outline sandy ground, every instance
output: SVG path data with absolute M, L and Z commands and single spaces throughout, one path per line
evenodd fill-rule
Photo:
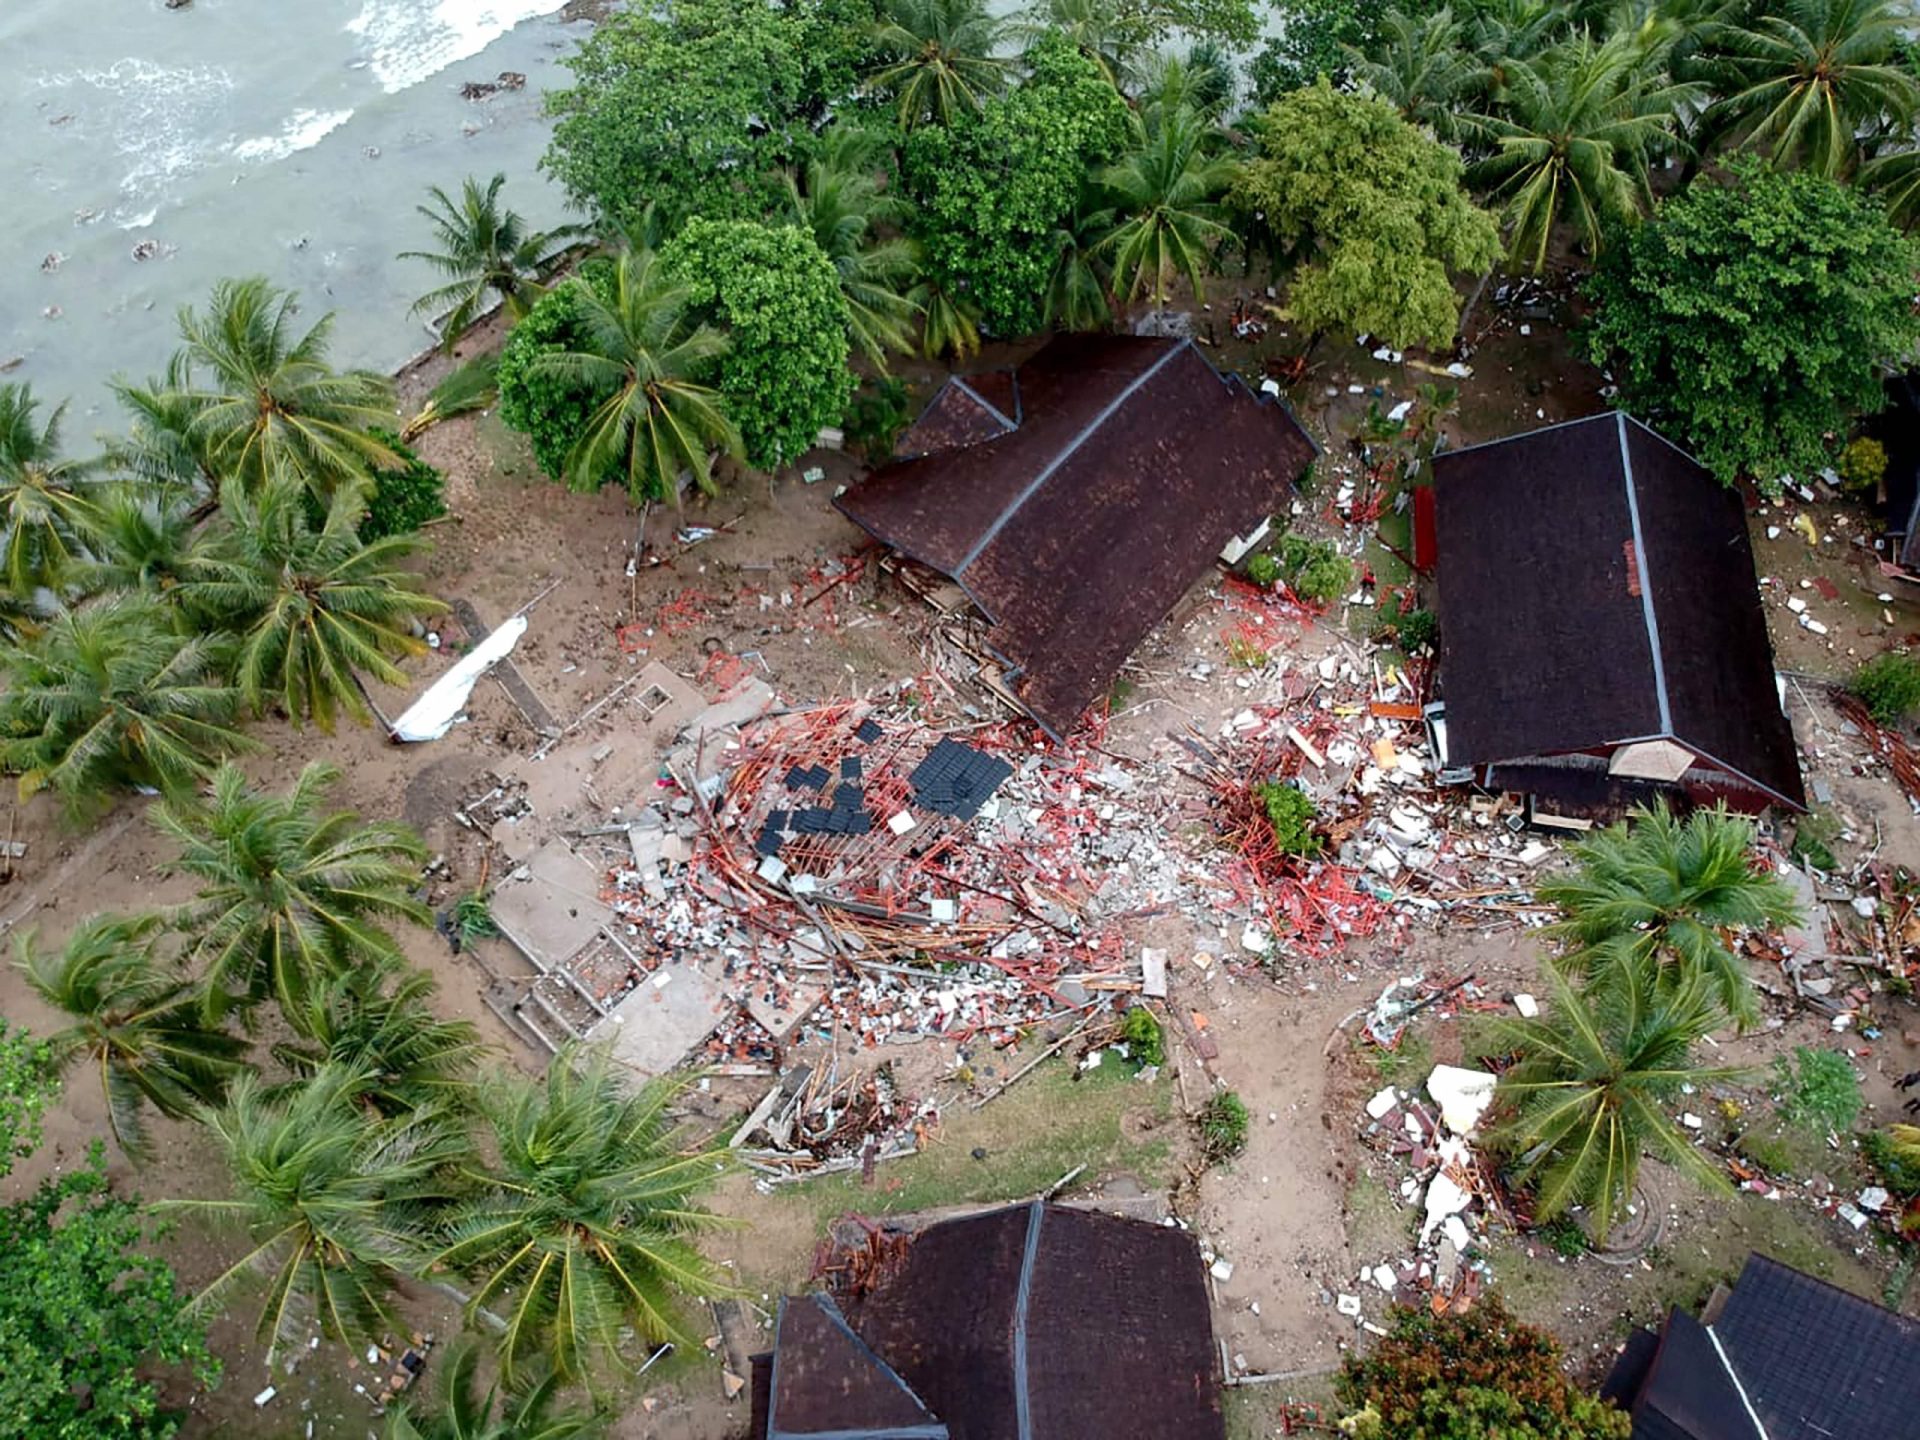
M 424 571 L 444 600 L 468 600 L 490 626 L 533 601 L 529 634 L 514 657 L 539 702 L 564 726 L 651 659 L 708 683 L 750 667 L 795 701 L 824 701 L 922 672 L 920 606 L 889 584 L 830 585 L 862 539 L 829 505 L 834 488 L 857 472 L 849 456 L 818 456 L 827 478 L 732 476 L 719 498 L 651 510 L 645 561 L 627 574 L 641 520 L 622 494 L 569 495 L 537 474 L 523 445 L 489 416 L 458 419 L 426 434 L 419 448 L 448 472 L 452 518 L 433 527 Z M 1173 1010 L 1204 1013 L 1221 1048 L 1211 1074 L 1244 1097 L 1255 1119 L 1247 1152 L 1174 1194 L 1175 1209 L 1235 1266 L 1218 1291 L 1217 1330 L 1250 1372 L 1332 1366 L 1356 1332 L 1328 1303 L 1407 1228 L 1373 1199 L 1393 1178 L 1354 1139 L 1361 1105 L 1380 1075 L 1333 1027 L 1397 973 L 1475 974 L 1495 995 L 1537 977 L 1538 953 L 1520 932 L 1419 932 L 1410 950 L 1362 942 L 1337 961 L 1277 984 L 1183 964 L 1205 940 L 1162 923 L 1152 939 L 1175 953 Z M 483 850 L 450 814 L 540 738 L 501 685 L 483 680 L 464 724 L 431 747 L 390 747 L 370 728 L 303 734 L 272 718 L 251 728 L 262 749 L 242 761 L 251 776 L 275 784 L 316 756 L 342 768 L 336 801 L 369 816 L 405 816 L 451 866 L 430 897 L 438 905 L 481 883 Z M 39 927 L 51 942 L 94 911 L 142 908 L 185 898 L 139 800 L 125 801 L 88 830 L 75 829 L 43 797 L 12 808 L 7 824 L 29 849 L 0 894 L 0 927 Z M 1578 361 L 1559 327 L 1490 310 L 1454 431 L 1474 440 L 1597 409 L 1598 377 Z M 215 1330 L 229 1377 L 187 1433 L 283 1434 L 295 1413 L 314 1420 L 316 1436 L 364 1434 L 347 1357 L 326 1346 L 294 1376 L 276 1375 L 284 1397 L 259 1415 L 248 1400 L 265 1383 L 258 1346 L 231 1318 Z M 1198 624 L 1156 634 L 1129 669 L 1137 688 L 1108 741 L 1124 751 L 1190 721 L 1206 731 L 1243 703 L 1224 664 L 1210 683 L 1186 680 L 1180 666 L 1197 653 L 1221 660 L 1219 635 Z M 1589 1264 L 1561 1269 L 1560 1283 L 1519 1244 L 1512 1264 L 1516 1294 L 1579 1350 L 1599 1356 L 1619 1340 L 1621 1315 L 1648 1319 L 1664 1295 Z M 1337 462 L 1354 417 L 1375 396 L 1390 403 L 1432 376 L 1374 361 L 1351 344 L 1326 341 L 1294 398 Z M 745 1415 L 721 1399 L 714 1357 L 686 1359 L 620 1421 L 620 1436 L 712 1440 L 738 1432 Z M 800 1278 L 818 1238 L 818 1217 L 806 1209 L 771 1211 L 735 1181 L 718 1204 L 758 1223 L 716 1243 L 742 1276 Z M 486 976 L 425 931 L 405 937 L 409 956 L 439 979 L 441 1008 L 478 1023 L 506 1066 L 536 1063 L 480 1000 Z M 162 1125 L 158 1159 L 138 1173 L 115 1156 L 115 1183 L 153 1199 L 219 1193 L 216 1161 L 194 1128 Z M 1867 835 L 1878 821 L 1885 856 L 1920 869 L 1920 833 L 1904 800 L 1881 778 L 1833 773 L 1835 801 Z M 104 1128 L 99 1095 L 77 1074 L 48 1121 L 46 1148 L 6 1185 L 9 1195 L 76 1157 Z M 1874 1121 L 1892 1114 L 1891 1077 L 1920 1066 L 1920 1051 L 1900 1033 L 1920 1026 L 1909 1005 L 1881 1043 L 1862 1048 Z M 1834 1222 L 1810 1218 L 1796 1233 L 1834 1256 L 1841 1281 L 1869 1289 L 1886 1265 Z M 167 1244 L 188 1284 L 204 1281 L 234 1255 L 234 1239 L 186 1225 Z M 1736 1265 L 1743 1222 L 1679 1195 L 1676 1234 L 1713 1234 L 1712 1265 Z M 1842 639 L 1859 648 L 1920 626 L 1914 607 L 1896 600 L 1889 626 L 1872 599 Z M 409 687 L 374 694 L 390 714 L 451 661 L 465 638 L 449 618 L 443 649 L 409 665 Z M 1783 660 L 1795 668 L 1832 671 L 1847 645 L 1829 651 L 1789 618 L 1782 624 Z M 0 968 L 0 1013 L 35 1030 L 56 1025 L 10 968 Z M 455 1307 L 431 1293 L 410 1303 L 414 1323 L 446 1334 L 458 1325 Z M 1741 1044 L 1763 1059 L 1792 1038 L 1832 1041 L 1812 1019 Z M 1798 590 L 1794 547 L 1763 538 L 1762 565 Z M 1459 1022 L 1435 1018 L 1426 1039 L 1437 1059 L 1459 1056 Z M 1196 1105 L 1211 1081 L 1196 1058 L 1181 1054 L 1182 1084 Z M 574 750 L 620 734 L 604 719 L 567 738 Z M 1803 741 L 1817 746 L 1831 713 L 1797 714 Z M 1837 541 L 1830 553 L 1866 581 L 1866 554 Z M 691 546 L 675 540 L 681 525 L 715 526 L 721 533 Z M 583 792 L 564 799 L 585 813 L 620 801 Z M 711 1099 L 715 1114 L 748 1102 L 750 1086 Z M 1311 630 L 1299 642 L 1308 654 L 1331 641 Z M 1275 332 L 1264 349 L 1282 354 L 1290 342 Z M 407 382 L 416 395 L 432 368 Z

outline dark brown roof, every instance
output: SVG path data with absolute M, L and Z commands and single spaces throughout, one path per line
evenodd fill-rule
M 935 394 L 912 425 L 900 436 L 895 448 L 896 457 L 915 458 L 999 438 L 1018 428 L 1020 409 L 1017 383 L 1012 371 L 996 371 L 969 378 L 951 377 Z
M 1649 1361 L 1646 1342 L 1629 1343 L 1603 1393 L 1632 1410 L 1632 1440 L 1796 1440 L 1910 1440 L 1920 1427 L 1920 1324 L 1763 1256 L 1752 1254 L 1718 1318 L 1708 1327 L 1677 1310 L 1670 1314 Z
M 755 1434 L 765 1440 L 799 1440 L 813 1436 L 832 1436 L 839 1440 L 948 1440 L 948 1428 L 934 1420 L 903 1380 L 850 1329 L 829 1295 L 812 1295 L 782 1300 L 763 1425 Z
M 945 1426 L 954 1440 L 1225 1440 L 1205 1273 L 1196 1242 L 1182 1230 L 1037 1202 L 936 1224 L 916 1236 L 897 1272 L 847 1312 L 853 1328 Z M 790 1370 L 784 1328 L 775 1361 L 771 1407 L 779 1424 Z
M 1446 700 L 1450 760 L 1471 767 L 1665 736 L 1797 809 L 1805 804 L 1793 738 L 1776 691 L 1772 655 L 1740 499 L 1683 452 L 1633 418 L 1610 413 L 1435 457 L 1442 688 Z
M 1017 423 L 996 438 L 979 438 L 883 466 L 835 501 L 845 514 L 881 541 L 954 579 L 994 624 L 993 646 L 1009 662 L 1013 691 L 1047 731 L 1060 736 L 1109 687 L 1120 666 L 1232 537 L 1252 529 L 1311 462 L 1316 448 L 1281 404 L 1216 371 L 1193 342 L 1153 337 L 1070 335 L 1051 340 L 1017 372 L 1016 415 L 1000 408 L 1016 387 L 992 377 L 968 381 L 966 394 L 941 393 L 936 433 L 986 434 L 988 408 Z

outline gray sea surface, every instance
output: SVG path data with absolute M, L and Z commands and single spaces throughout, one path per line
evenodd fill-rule
M 432 342 L 409 305 L 434 282 L 428 268 L 395 252 L 428 246 L 426 224 L 413 212 L 431 183 L 455 190 L 464 175 L 508 174 L 505 200 L 538 225 L 566 219 L 561 193 L 535 169 L 551 131 L 540 96 L 569 78 L 558 63 L 586 29 L 561 19 L 562 0 L 199 0 L 173 11 L 160 0 L 0 0 L 0 368 L 50 402 L 71 400 L 67 448 L 80 451 L 96 432 L 120 428 L 107 379 L 157 374 L 174 347 L 174 314 L 224 277 L 258 274 L 301 293 L 303 319 L 337 311 L 332 354 L 339 363 L 390 370 Z M 525 74 L 525 88 L 474 101 L 461 97 L 463 83 L 493 81 L 502 71 Z

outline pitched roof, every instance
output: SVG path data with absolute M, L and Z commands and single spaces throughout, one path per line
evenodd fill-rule
M 1316 448 L 1282 405 L 1217 372 L 1193 342 L 1155 337 L 1067 335 L 1054 337 L 1012 376 L 975 377 L 942 390 L 906 439 L 927 452 L 881 467 L 834 502 L 874 537 L 955 580 L 994 624 L 991 642 L 1010 665 L 1012 690 L 1045 729 L 1062 735 L 1105 690 L 1134 647 L 1163 618 L 1229 539 L 1254 527 L 1310 462 Z M 997 417 L 1013 426 L 994 434 Z
M 1631 416 L 1611 412 L 1435 457 L 1442 676 L 1452 757 L 1472 766 L 1666 736 L 1781 802 L 1798 809 L 1805 804 L 1793 736 L 1775 690 L 1772 655 L 1740 499 L 1683 452 Z
M 781 1301 L 764 1428 L 756 1432 L 756 1440 L 827 1440 L 948 1440 L 947 1428 L 935 1420 L 905 1382 L 851 1330 L 830 1296 L 815 1294 Z
M 1706 1327 L 1682 1311 L 1671 1312 L 1648 1358 L 1650 1335 L 1628 1344 L 1602 1394 L 1632 1409 L 1632 1440 L 1907 1440 L 1916 1432 L 1915 1416 L 1920 1414 L 1920 1324 L 1759 1254 L 1752 1254 L 1717 1319 Z
M 852 1325 L 961 1440 L 1224 1440 L 1204 1269 L 1194 1239 L 1178 1229 L 1039 1202 L 936 1224 L 915 1238 L 899 1271 L 849 1312 Z

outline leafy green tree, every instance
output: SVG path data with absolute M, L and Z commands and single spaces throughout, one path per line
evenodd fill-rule
M 37 995 L 71 1019 L 71 1026 L 46 1037 L 52 1061 L 63 1069 L 83 1060 L 99 1077 L 114 1138 L 128 1155 L 143 1159 L 152 1152 L 143 1114 L 144 1104 L 171 1118 L 185 1118 L 198 1104 L 217 1103 L 231 1080 L 245 1070 L 246 1041 L 205 1023 L 197 986 L 154 953 L 159 916 L 123 917 L 95 916 L 84 921 L 58 950 L 43 949 L 31 931 L 18 942 L 16 963 Z
M 848 366 L 850 321 L 839 272 L 809 231 L 798 226 L 694 219 L 660 251 L 660 263 L 685 292 L 694 309 L 725 330 L 729 342 L 718 363 L 718 388 L 725 409 L 737 425 L 746 462 L 768 471 L 791 462 L 814 445 L 819 430 L 838 421 L 857 382 Z
M 1610 970 L 1656 967 L 1671 984 L 1702 983 L 1730 1017 L 1747 1024 L 1757 1013 L 1749 979 L 1730 938 L 1737 932 L 1788 925 L 1800 918 L 1792 894 L 1783 881 L 1753 861 L 1754 830 L 1751 821 L 1722 809 L 1693 811 L 1682 821 L 1664 805 L 1634 811 L 1632 819 L 1594 832 L 1575 847 L 1572 869 L 1540 885 L 1538 895 L 1563 913 L 1550 932 L 1572 945 L 1568 966 L 1592 978 Z
M 1766 151 L 1774 165 L 1798 164 L 1830 178 L 1839 178 L 1854 169 L 1864 136 L 1877 136 L 1910 120 L 1920 105 L 1920 82 L 1897 63 L 1896 51 L 1913 16 L 1893 0 L 1785 0 L 1776 13 L 1758 9 L 1744 25 L 1716 27 L 1698 66 L 1718 97 L 1702 118 L 1703 132 Z
M 1129 300 L 1150 294 L 1156 307 L 1167 304 L 1170 284 L 1178 277 L 1189 279 L 1196 297 L 1201 296 L 1214 247 L 1232 234 L 1219 201 L 1238 167 L 1231 161 L 1208 156 L 1209 125 L 1191 108 L 1154 106 L 1133 119 L 1133 141 L 1117 161 L 1098 172 L 1098 185 L 1113 211 L 1114 225 L 1100 244 L 1111 260 L 1117 284 Z
M 1468 177 L 1502 202 L 1510 229 L 1509 253 L 1536 271 L 1544 268 L 1556 225 L 1571 224 L 1578 242 L 1597 255 L 1610 228 L 1636 219 L 1650 204 L 1649 159 L 1656 151 L 1673 145 L 1677 111 L 1698 98 L 1697 88 L 1648 77 L 1645 57 L 1620 36 L 1598 45 L 1582 34 L 1528 60 L 1511 60 L 1502 66 L 1503 98 L 1496 109 L 1460 117 L 1461 129 L 1489 154 L 1474 164 Z
M 1394 106 L 1404 119 L 1444 136 L 1452 133 L 1456 111 L 1468 95 L 1486 82 L 1486 71 L 1469 46 L 1466 30 L 1449 7 L 1414 15 L 1398 9 L 1389 10 L 1380 21 L 1378 37 L 1369 51 L 1346 47 L 1347 61 L 1353 81 Z
M 996 54 L 1007 28 L 982 0 L 888 0 L 874 31 L 874 46 L 880 65 L 867 79 L 868 88 L 893 99 L 898 123 L 904 131 L 926 123 L 950 124 L 958 114 L 977 112 L 985 98 L 1001 93 L 1011 72 L 1007 61 Z
M 397 433 L 382 430 L 374 432 L 397 457 L 397 465 L 376 467 L 356 532 L 361 541 L 369 543 L 392 536 L 412 535 L 446 514 L 444 474 L 421 457 Z
M 478 1275 L 472 1307 L 501 1304 L 507 1327 L 499 1342 L 503 1374 L 509 1384 L 549 1369 L 568 1383 L 590 1380 L 619 1355 L 622 1333 L 630 1328 L 645 1343 L 677 1336 L 676 1296 L 713 1294 L 722 1287 L 689 1238 L 716 1223 L 691 1200 L 724 1166 L 719 1155 L 680 1148 L 663 1113 L 674 1089 L 660 1080 L 637 1092 L 625 1089 L 604 1049 L 583 1054 L 569 1050 L 555 1056 L 542 1083 L 515 1079 L 487 1087 L 481 1097 L 497 1148 L 498 1172 L 472 1176 L 481 1189 L 457 1211 L 437 1263 Z
M 183 605 L 238 639 L 233 671 L 245 701 L 259 714 L 279 705 L 297 727 L 309 718 L 329 734 L 340 708 L 363 724 L 371 719 L 357 678 L 363 671 L 391 685 L 406 679 L 392 657 L 424 652 L 425 644 L 411 632 L 410 623 L 442 612 L 444 604 L 418 589 L 418 578 L 398 563 L 420 547 L 415 536 L 390 536 L 364 545 L 356 532 L 365 508 L 362 490 L 344 487 L 334 493 L 320 525 L 309 519 L 308 495 L 286 480 L 274 480 L 252 495 L 234 491 L 223 499 L 224 529 L 195 558 L 178 590 Z
M 1371 51 L 1375 36 L 1374 7 L 1360 0 L 1276 0 L 1272 8 L 1280 18 L 1278 33 L 1266 41 L 1248 68 L 1258 106 L 1265 108 L 1295 90 L 1312 87 L 1322 76 L 1337 84 L 1346 80 L 1350 49 Z
M 443 345 L 449 352 L 486 310 L 490 297 L 497 296 L 512 320 L 522 319 L 563 257 L 565 245 L 576 232 L 571 226 L 551 231 L 532 230 L 518 213 L 501 205 L 499 196 L 507 177 L 498 172 L 483 189 L 473 176 L 465 179 L 458 202 L 437 186 L 429 187 L 430 204 L 416 207 L 431 227 L 438 249 L 401 252 L 398 258 L 423 260 L 448 281 L 416 300 L 412 313 L 446 317 L 442 324 Z
M 562 394 L 595 396 L 594 408 L 566 454 L 563 474 L 571 489 L 595 490 L 612 475 L 620 475 L 634 501 L 675 497 L 679 475 L 690 474 L 697 488 L 712 494 L 712 452 L 741 453 L 742 440 L 717 391 L 703 382 L 710 366 L 728 352 L 728 337 L 689 315 L 692 296 L 688 285 L 670 276 L 653 251 L 625 251 L 602 283 L 569 280 L 575 319 L 570 338 L 574 349 L 549 349 L 532 357 L 528 374 L 559 384 Z M 503 414 L 509 381 L 507 361 L 502 359 Z
M 82 537 L 93 512 L 89 463 L 60 456 L 60 427 L 66 406 L 57 407 L 43 424 L 37 418 L 38 405 L 30 386 L 0 383 L 0 512 L 5 528 L 4 582 L 17 596 L 30 600 L 39 588 L 56 588 L 84 554 Z
M 567 478 L 567 459 L 607 395 L 583 378 L 559 373 L 541 362 L 546 356 L 579 351 L 587 340 L 580 295 L 589 287 L 605 300 L 611 295 L 613 266 L 610 261 L 590 260 L 567 283 L 562 283 L 535 304 L 526 318 L 512 329 L 504 345 L 496 374 L 501 422 L 527 436 L 541 470 L 552 479 Z M 575 487 L 596 488 L 618 471 L 591 477 L 574 476 Z
M 360 487 L 370 464 L 391 464 L 395 458 L 370 430 L 392 422 L 392 382 L 371 372 L 335 372 L 326 359 L 333 315 L 325 315 L 302 334 L 295 331 L 298 297 L 257 277 L 217 283 L 204 313 L 185 306 L 178 315 L 183 358 L 175 371 L 188 387 L 182 404 L 191 414 L 189 436 L 206 453 L 217 481 L 235 480 L 248 494 L 282 476 L 304 485 L 323 503 L 337 487 Z
M 50 1045 L 20 1027 L 9 1028 L 4 1018 L 0 1018 L 0 1180 L 10 1174 L 15 1161 L 31 1155 L 39 1146 L 44 1108 L 58 1090 L 58 1078 Z
M 187 1313 L 168 1264 L 142 1251 L 154 1236 L 139 1204 L 111 1196 L 99 1145 L 92 1147 L 86 1165 L 43 1183 L 28 1197 L 0 1208 L 0 1330 L 6 1362 L 0 1366 L 0 1438 L 17 1440 L 169 1440 L 183 1417 L 162 1409 L 157 1370 L 175 1370 L 206 1386 L 215 1383 L 220 1367 L 206 1346 L 205 1325 Z
M 865 51 L 872 8 L 842 0 L 795 0 L 777 7 L 753 0 L 673 0 L 660 6 L 620 9 L 602 19 L 567 63 L 576 84 L 547 98 L 558 123 L 544 163 L 576 205 L 623 226 L 634 222 L 645 205 L 657 206 L 661 222 L 670 229 L 690 217 L 757 218 L 777 205 L 780 173 L 810 155 L 816 131 L 855 89 L 855 68 Z
M 1481 1297 L 1466 1315 L 1435 1315 L 1426 1304 L 1394 1309 L 1389 1333 L 1363 1355 L 1349 1354 L 1335 1382 L 1336 1392 L 1363 1417 L 1349 1424 L 1353 1440 L 1476 1440 L 1497 1436 L 1504 1440 L 1627 1440 L 1633 1421 L 1627 1413 L 1581 1392 L 1565 1375 L 1560 1347 L 1548 1332 L 1517 1321 L 1496 1293 Z
M 0 699 L 0 770 L 19 775 L 23 797 L 51 787 L 78 811 L 97 804 L 115 787 L 142 786 L 180 795 L 211 771 L 219 756 L 245 747 L 248 742 L 229 724 L 240 705 L 240 693 L 218 676 L 218 647 L 206 636 L 183 637 L 164 624 L 151 602 L 140 597 L 118 597 L 66 611 L 31 641 L 0 648 L 0 666 L 9 681 Z
M 1629 234 L 1608 256 L 1589 286 L 1599 310 L 1589 338 L 1591 354 L 1617 377 L 1626 407 L 1667 430 L 1728 484 L 1744 473 L 1769 486 L 1788 474 L 1813 472 L 1829 462 L 1828 435 L 1845 432 L 1849 416 L 1880 407 L 1880 367 L 1905 362 L 1920 338 L 1910 299 L 1920 250 L 1891 227 L 1877 204 L 1813 173 L 1778 174 L 1738 161 L 1726 183 L 1698 183 L 1663 204 L 1657 217 Z
M 350 811 L 321 812 L 325 792 L 340 778 L 336 767 L 316 761 L 305 767 L 285 795 L 252 790 L 237 767 L 224 766 L 214 775 L 208 803 L 169 801 L 156 813 L 156 825 L 179 849 L 168 869 L 199 881 L 197 896 L 174 913 L 170 922 L 186 935 L 213 1009 L 274 997 L 289 1017 L 302 1016 L 325 981 L 369 962 L 399 959 L 399 948 L 383 922 L 427 923 L 430 915 L 413 894 L 428 853 L 414 831 L 399 822 L 362 822 Z
M 475 1065 L 486 1049 L 473 1023 L 437 1017 L 429 1002 L 437 986 L 429 973 L 391 958 L 377 958 L 318 983 L 284 1017 L 297 1038 L 274 1045 L 272 1055 L 301 1085 L 328 1065 L 357 1074 L 364 1088 L 353 1098 L 389 1117 L 426 1109 L 453 1110 L 469 1104 Z
M 1131 91 L 1144 70 L 1150 53 L 1144 7 L 1133 7 L 1120 0 L 1033 0 L 1013 29 L 1029 45 L 1062 38 L 1096 66 L 1107 83 L 1123 94 Z
M 1072 214 L 1086 175 L 1121 152 L 1127 135 L 1126 106 L 1094 65 L 1062 38 L 1043 38 L 1029 55 L 1031 74 L 1024 85 L 947 127 L 925 127 L 910 134 L 903 155 L 903 179 L 917 206 L 915 226 L 925 247 L 929 282 L 928 323 L 930 340 L 936 323 L 930 299 L 936 293 L 957 308 L 976 307 L 982 322 L 996 335 L 1015 338 L 1040 328 L 1056 229 Z
M 1500 256 L 1494 219 L 1471 204 L 1462 187 L 1463 165 L 1456 152 L 1424 135 L 1383 100 L 1341 92 L 1323 82 L 1285 97 L 1252 123 L 1257 146 L 1233 185 L 1232 199 L 1255 239 L 1296 262 L 1288 303 L 1298 322 L 1316 333 L 1334 329 L 1370 332 L 1398 345 L 1451 343 L 1458 321 L 1458 300 L 1449 271 L 1486 271 Z
M 605 1421 L 578 1409 L 554 1410 L 560 1384 L 550 1374 L 516 1393 L 500 1394 L 497 1384 L 481 1390 L 478 1375 L 478 1346 L 470 1339 L 456 1342 L 452 1352 L 440 1367 L 440 1407 L 431 1411 L 408 1401 L 390 1411 L 382 1440 L 590 1440 L 605 1432 Z
M 789 173 L 786 218 L 808 232 L 834 267 L 845 307 L 850 338 L 872 366 L 884 373 L 888 352 L 911 353 L 912 327 L 917 310 L 909 295 L 920 270 L 916 248 L 903 235 L 880 233 L 904 220 L 904 208 L 896 194 L 881 187 L 877 157 L 878 140 L 874 133 L 842 125 L 831 131 L 823 151 L 797 175 Z
M 1730 1188 L 1719 1167 L 1696 1147 L 1666 1109 L 1690 1085 L 1696 1090 L 1740 1077 L 1739 1068 L 1698 1065 L 1691 1047 L 1720 1020 L 1719 1004 L 1702 976 L 1662 984 L 1652 963 L 1614 966 L 1582 991 L 1552 968 L 1546 972 L 1552 1002 L 1535 1018 L 1500 1017 L 1487 1021 L 1487 1048 L 1520 1057 L 1501 1077 L 1495 1098 L 1504 1115 L 1488 1133 L 1489 1144 L 1512 1158 L 1514 1179 L 1536 1187 L 1536 1216 L 1545 1221 L 1577 1205 L 1590 1212 L 1597 1237 L 1606 1236 L 1618 1211 L 1631 1198 L 1641 1156 L 1653 1154 L 1705 1189 L 1723 1193 Z
M 270 1096 L 251 1075 L 236 1082 L 224 1107 L 199 1111 L 229 1164 L 234 1198 L 171 1201 L 175 1208 L 238 1222 L 250 1238 L 248 1251 L 195 1298 L 197 1313 L 225 1307 L 236 1287 L 251 1275 L 268 1277 L 257 1331 L 273 1350 L 318 1328 L 329 1337 L 346 1341 L 376 1337 L 396 1326 L 386 1302 L 395 1275 L 421 1270 L 426 1261 L 436 1214 L 453 1197 L 459 1170 L 471 1153 L 466 1135 L 439 1112 L 417 1111 L 398 1118 L 371 1118 L 353 1099 L 365 1089 L 364 1077 L 345 1067 L 328 1066 L 301 1084 Z

